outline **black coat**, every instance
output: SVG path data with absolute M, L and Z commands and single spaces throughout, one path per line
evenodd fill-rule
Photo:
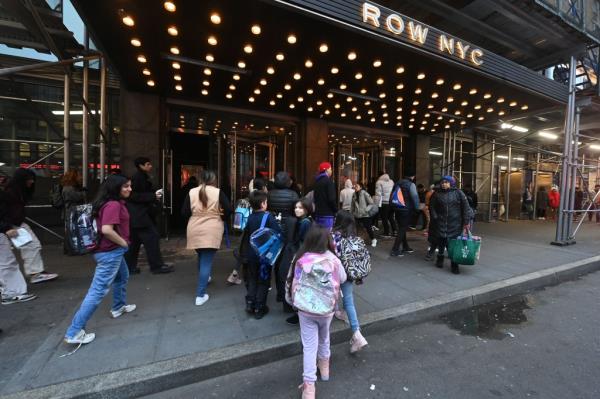
M 268 210 L 277 216 L 280 212 L 283 218 L 295 215 L 294 214 L 294 208 L 296 203 L 299 199 L 298 194 L 294 191 L 288 188 L 275 188 L 270 190 L 268 194 Z
M 315 215 L 320 216 L 335 216 L 337 212 L 337 200 L 336 198 L 337 194 L 335 184 L 332 179 L 324 173 L 319 175 L 313 189 L 314 193 Z
M 458 189 L 452 188 L 448 190 L 438 190 L 432 195 L 430 203 L 431 226 L 430 233 L 436 238 L 450 239 L 455 238 L 461 234 L 464 226 L 469 224 L 472 210 L 464 193 Z
M 131 183 L 132 191 L 130 196 L 127 201 L 127 206 L 130 216 L 130 226 L 133 228 L 142 228 L 154 225 L 154 219 L 159 207 L 159 203 L 156 198 L 155 190 L 148 176 L 145 172 L 139 170 L 132 176 Z

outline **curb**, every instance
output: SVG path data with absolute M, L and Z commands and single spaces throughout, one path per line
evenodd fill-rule
M 195 353 L 172 359 L 65 382 L 2 396 L 1 399 L 83 398 L 87 399 L 108 398 L 132 398 L 155 393 L 206 380 L 245 369 L 255 367 L 303 353 L 297 332 L 291 332 L 204 352 Z M 388 331 L 395 328 L 429 320 L 446 313 L 456 311 L 536 289 L 575 279 L 586 274 L 600 270 L 600 255 L 587 259 L 515 277 L 478 287 L 406 304 L 401 306 L 367 314 L 361 316 L 361 329 L 369 334 L 375 334 Z M 350 340 L 351 333 L 347 326 L 336 324 L 331 331 L 331 344 L 337 344 Z

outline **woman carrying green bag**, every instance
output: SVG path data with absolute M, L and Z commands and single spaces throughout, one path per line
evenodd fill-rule
M 444 257 L 444 253 L 449 244 L 449 241 L 459 236 L 468 230 L 472 210 L 464 193 L 453 186 L 455 181 L 451 176 L 444 176 L 440 182 L 440 189 L 435 191 L 430 201 L 430 213 L 431 217 L 430 238 L 431 246 L 426 257 L 427 260 L 432 260 L 437 247 L 438 253 L 436 263 L 436 267 L 443 268 Z M 454 274 L 459 274 L 459 265 L 451 259 L 451 272 Z

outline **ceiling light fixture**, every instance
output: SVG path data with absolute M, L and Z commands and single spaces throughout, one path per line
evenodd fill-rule
M 207 40 L 210 45 L 215 46 L 219 43 L 218 42 L 215 36 L 209 36 L 208 40 Z
M 284 54 L 282 53 L 278 53 L 275 58 L 279 61 L 283 61 L 285 58 Z
M 168 34 L 170 34 L 172 36 L 176 36 L 178 35 L 178 31 L 176 27 L 174 26 L 169 26 L 167 30 Z
M 122 19 L 122 21 L 125 25 L 130 27 L 135 25 L 135 23 L 132 17 L 128 15 L 125 15 Z
M 477 89 L 474 89 L 474 88 L 470 90 L 469 93 L 471 95 L 473 95 L 477 93 Z
M 251 28 L 251 32 L 255 35 L 260 35 L 261 33 L 261 27 L 258 25 L 253 25 Z
M 211 13 L 210 19 L 213 24 L 217 25 L 221 23 L 221 18 L 219 14 L 217 13 L 213 13 L 212 15 Z
M 383 63 L 379 60 L 375 60 L 373 63 L 373 66 L 377 68 L 381 66 L 382 64 Z
M 421 80 L 425 79 L 426 75 L 424 73 L 420 73 L 417 75 L 417 79 L 420 80 Z
M 233 79 L 237 81 L 240 80 L 240 75 L 236 74 L 234 74 L 233 77 Z
M 253 49 L 251 45 L 250 44 L 246 44 L 244 47 L 244 52 L 248 54 L 251 54 L 253 51 Z
M 213 62 L 215 59 L 213 55 L 209 54 L 207 54 L 205 58 L 208 62 Z
M 178 55 L 180 52 L 178 48 L 174 46 L 170 48 L 170 52 L 173 54 Z
M 164 3 L 164 7 L 167 11 L 171 12 L 175 12 L 176 11 L 176 7 L 174 3 L 175 2 L 169 1 L 165 1 Z
M 212 72 L 210 68 L 205 68 L 204 71 L 203 71 L 205 75 L 209 76 L 213 73 Z
M 352 61 L 356 59 L 357 57 L 357 56 L 356 52 L 350 52 L 347 57 L 348 59 L 348 60 Z
M 288 43 L 291 44 L 295 44 L 297 41 L 297 39 L 295 35 L 291 34 L 290 34 L 287 39 Z
M 458 83 L 454 85 L 453 88 L 455 90 L 460 90 L 462 88 L 461 84 Z
M 181 67 L 181 65 L 177 62 L 173 62 L 172 65 L 173 68 L 176 69 L 180 69 Z
M 244 61 L 239 61 L 238 64 L 237 64 L 239 68 L 243 69 L 247 66 L 246 65 Z
M 558 138 L 558 135 L 552 133 L 541 131 L 537 134 L 541 137 L 548 139 L 554 140 Z M 596 145 L 589 145 L 590 149 L 600 149 L 600 146 Z
M 145 68 L 144 68 L 142 72 L 143 74 L 144 75 L 149 76 L 151 73 L 149 69 Z
M 178 91 L 182 91 L 182 89 L 183 89 L 181 85 L 179 85 L 179 84 L 175 86 L 175 89 Z
M 137 61 L 141 63 L 146 63 L 147 61 L 146 57 L 144 55 L 140 55 L 137 57 Z
M 305 67 L 310 68 L 313 66 L 313 62 L 309 59 L 308 58 L 305 62 Z
M 155 82 L 152 80 L 148 80 L 147 83 L 147 85 L 151 87 L 155 86 Z
M 324 43 L 320 45 L 319 50 L 322 53 L 326 53 L 328 50 L 328 45 Z
M 442 78 L 436 80 L 436 85 L 443 85 L 444 83 L 444 79 L 440 79 Z
M 272 75 L 273 73 L 274 75 L 275 71 L 273 67 L 268 67 L 267 69 L 267 73 Z
M 141 46 L 141 42 L 140 40 L 136 38 L 132 38 L 130 42 L 134 47 L 139 47 Z

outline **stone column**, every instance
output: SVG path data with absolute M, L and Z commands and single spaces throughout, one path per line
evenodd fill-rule
M 430 137 L 427 135 L 416 135 L 416 144 L 415 159 L 416 169 L 415 167 L 416 175 L 416 182 L 422 184 L 427 187 L 430 183 L 431 177 L 431 171 L 429 149 L 430 151 Z
M 304 177 L 305 187 L 310 187 L 314 183 L 313 179 L 318 170 L 319 164 L 329 159 L 328 152 L 328 125 L 325 120 L 308 118 L 304 124 L 304 163 Z

